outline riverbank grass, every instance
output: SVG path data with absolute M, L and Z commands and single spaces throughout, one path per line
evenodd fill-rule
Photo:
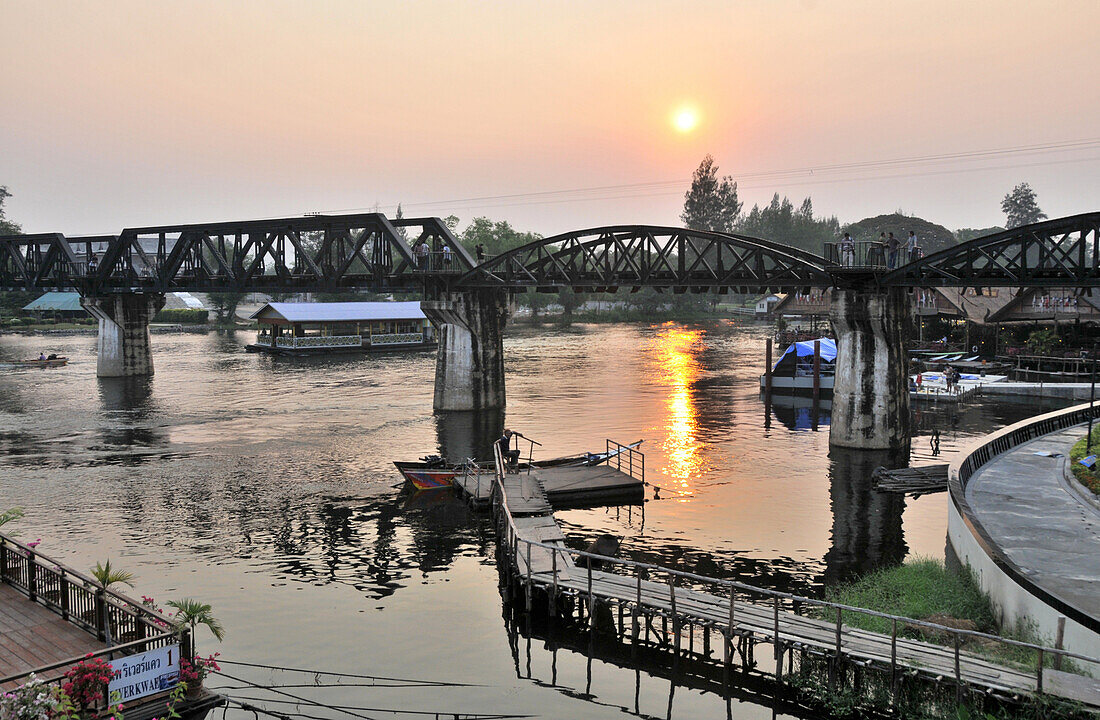
M 968 628 L 984 632 L 995 632 L 995 621 L 988 597 L 978 588 L 968 573 L 949 573 L 942 562 L 929 558 L 914 558 L 898 566 L 877 570 L 856 581 L 830 589 L 827 593 L 827 599 L 837 603 L 870 609 L 884 613 L 933 622 L 944 618 L 967 622 Z M 845 610 L 842 622 L 860 628 L 886 634 L 891 632 L 892 623 L 888 619 Z
M 1096 495 L 1100 495 L 1100 462 L 1091 469 L 1081 465 L 1078 461 L 1086 456 L 1086 447 L 1087 433 L 1075 443 L 1070 452 L 1071 469 L 1074 476 L 1083 486 Z M 1100 454 L 1100 423 L 1094 423 L 1092 434 L 1092 454 Z

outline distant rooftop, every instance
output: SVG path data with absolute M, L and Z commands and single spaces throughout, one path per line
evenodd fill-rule
M 83 308 L 80 303 L 80 294 L 75 292 L 47 292 L 24 307 L 23 310 L 30 311 L 82 312 Z
M 251 319 L 267 319 L 275 317 L 291 322 L 345 322 L 383 320 L 417 320 L 426 318 L 418 300 L 404 302 L 347 302 L 325 303 L 268 303 L 251 315 Z

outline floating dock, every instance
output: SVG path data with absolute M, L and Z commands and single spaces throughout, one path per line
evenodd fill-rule
M 608 449 L 615 454 L 602 463 L 594 465 L 523 465 L 514 473 L 506 474 L 503 480 L 507 494 L 512 499 L 515 513 L 519 515 L 548 512 L 552 509 L 577 508 L 608 505 L 639 504 L 644 501 L 644 455 L 636 449 L 608 440 Z M 481 472 L 456 475 L 452 483 L 461 496 L 473 507 L 485 510 L 490 504 L 494 486 L 495 470 L 480 467 Z

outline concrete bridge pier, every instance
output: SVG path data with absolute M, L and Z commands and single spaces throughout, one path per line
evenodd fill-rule
M 97 348 L 97 377 L 123 377 L 152 375 L 154 371 L 151 350 L 149 328 L 150 321 L 165 304 L 165 295 L 157 293 L 127 293 L 95 297 L 86 297 L 81 300 L 83 307 L 99 321 Z
M 513 308 L 509 294 L 505 289 L 481 288 L 445 294 L 441 299 L 421 302 L 423 310 L 436 329 L 439 340 L 435 381 L 434 408 L 438 411 L 473 411 L 485 409 L 503 409 L 506 403 L 503 352 L 503 331 Z
M 869 450 L 906 450 L 910 443 L 910 418 L 906 342 L 908 338 L 911 301 L 906 288 L 837 288 L 832 291 L 832 321 L 837 340 L 837 361 L 834 382 L 830 435 L 830 446 Z

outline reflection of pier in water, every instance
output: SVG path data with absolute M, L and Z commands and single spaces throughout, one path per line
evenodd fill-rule
M 734 704 L 749 703 L 789 716 L 809 718 L 818 716 L 791 699 L 792 693 L 766 674 L 754 670 L 732 669 L 722 661 L 720 633 L 710 643 L 691 635 L 691 644 L 676 652 L 671 644 L 656 633 L 631 641 L 629 618 L 618 617 L 608 608 L 600 606 L 596 626 L 542 620 L 539 613 L 525 616 L 520 608 L 504 604 L 504 620 L 517 678 L 557 689 L 564 694 L 645 718 L 662 717 L 670 719 L 675 716 L 675 697 L 677 688 L 715 695 L 715 701 L 724 704 L 727 718 L 734 718 Z M 610 680 L 600 687 L 594 687 L 593 661 L 615 669 L 633 672 L 632 696 L 622 701 L 611 699 L 611 694 L 626 687 L 621 679 Z M 559 674 L 559 651 L 585 661 L 585 685 L 583 690 L 564 684 Z M 643 704 L 643 674 L 653 680 L 666 680 L 669 686 L 661 693 L 662 715 L 644 711 Z M 536 664 L 546 665 L 548 659 L 550 669 L 541 673 L 535 670 Z M 601 690 L 607 699 L 600 700 Z M 645 694 L 652 697 L 648 687 Z
M 907 550 L 903 535 L 902 516 L 905 506 L 904 495 L 873 491 L 872 473 L 876 467 L 898 468 L 908 464 L 908 456 L 899 452 L 846 450 L 834 447 L 830 452 L 830 499 L 833 521 L 831 546 L 825 557 L 825 583 L 830 585 L 845 581 L 880 567 L 900 564 Z

